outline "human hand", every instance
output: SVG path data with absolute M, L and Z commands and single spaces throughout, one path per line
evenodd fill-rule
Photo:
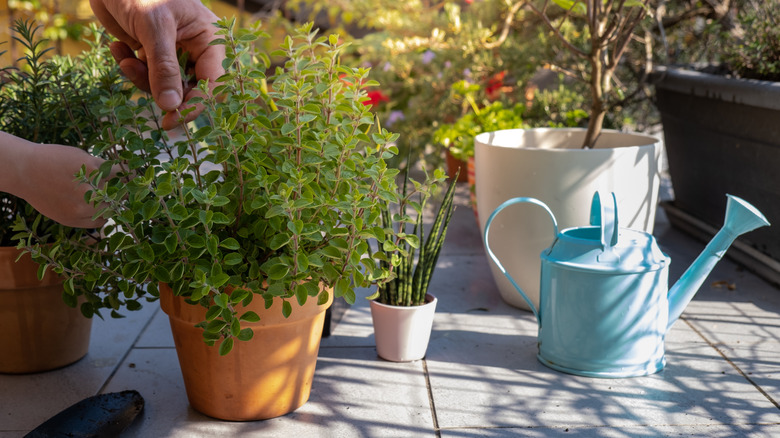
M 215 39 L 217 17 L 198 0 L 89 0 L 94 13 L 108 31 L 120 40 L 111 44 L 111 52 L 126 77 L 142 90 L 150 91 L 158 106 L 167 113 L 163 119 L 163 128 L 167 130 L 178 126 L 180 116 L 176 110 L 183 110 L 187 101 L 201 93 L 194 88 L 195 83 L 183 84 L 176 52 L 177 48 L 189 53 L 189 60 L 192 64 L 195 81 L 208 78 L 212 90 L 215 85 L 214 81 L 224 73 L 222 62 L 225 57 L 225 50 L 223 45 L 210 46 L 209 43 Z M 193 120 L 204 108 L 196 104 L 196 109 L 188 114 L 185 121 Z
M 105 222 L 103 218 L 91 219 L 97 210 L 85 200 L 85 193 L 92 189 L 89 184 L 77 182 L 74 177 L 84 165 L 87 175 L 101 166 L 103 160 L 74 147 L 50 144 L 36 144 L 0 131 L 0 191 L 8 192 L 26 201 L 42 214 L 66 226 L 82 228 L 94 228 L 102 226 Z

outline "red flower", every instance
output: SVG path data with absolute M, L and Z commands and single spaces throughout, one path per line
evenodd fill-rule
M 505 91 L 504 82 L 503 82 L 507 72 L 506 71 L 502 71 L 495 74 L 488 79 L 486 88 L 485 89 L 488 99 L 493 100 L 499 97 L 499 92 Z
M 366 105 L 376 106 L 381 102 L 385 102 L 389 101 L 389 97 L 385 95 L 380 91 L 370 91 L 367 93 L 368 99 L 363 101 L 363 104 Z

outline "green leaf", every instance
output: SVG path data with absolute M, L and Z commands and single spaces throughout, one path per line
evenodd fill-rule
M 223 247 L 230 250 L 238 250 L 240 249 L 240 245 L 238 241 L 234 238 L 230 237 L 232 238 L 227 238 L 223 240 L 219 245 Z
M 208 251 L 211 256 L 215 256 L 217 255 L 218 247 L 218 239 L 215 235 L 211 235 L 206 243 L 206 246 Z
M 585 3 L 581 0 L 553 0 L 553 3 L 566 10 L 572 10 L 575 14 L 583 15 L 587 12 L 587 8 Z
M 318 296 L 318 302 L 317 300 L 318 305 L 325 305 L 329 300 L 329 293 L 327 290 L 323 290 Z
M 305 271 L 309 268 L 309 263 L 308 259 L 304 253 L 300 252 L 296 255 L 296 260 L 297 266 L 299 271 Z
M 177 246 L 178 240 L 176 234 L 171 234 L 166 237 L 166 238 L 164 242 L 164 245 L 168 253 L 171 254 L 175 252 Z
M 215 320 L 208 323 L 205 328 L 205 331 L 211 333 L 216 334 L 222 331 L 227 325 L 227 323 L 223 320 Z
M 284 301 L 283 302 L 283 307 L 282 312 L 284 317 L 287 318 L 291 315 L 292 311 L 292 307 L 290 302 L 286 300 Z
M 223 308 L 216 306 L 212 306 L 207 312 L 205 317 L 206 321 L 212 321 L 221 313 L 222 309 Z
M 233 338 L 228 337 L 230 338 L 225 338 L 221 343 L 219 347 L 219 353 L 222 357 L 226 355 L 232 351 L 234 342 Z
M 151 246 L 148 242 L 143 242 L 138 248 L 138 255 L 148 263 L 153 263 L 154 261 L 155 255 L 154 251 Z
M 227 294 L 221 293 L 223 294 L 217 294 L 214 298 L 214 303 L 219 307 L 224 309 L 228 307 L 229 296 Z
M 248 341 L 252 339 L 254 334 L 252 329 L 248 328 L 245 328 L 240 331 L 236 337 L 238 339 L 241 341 Z
M 243 262 L 244 258 L 238 253 L 230 253 L 225 256 L 223 260 L 226 265 L 231 266 L 239 264 Z
M 296 128 L 294 124 L 290 123 L 286 123 L 282 126 L 281 130 L 281 134 L 285 136 L 289 135 L 291 133 L 296 130 Z
M 279 233 L 274 235 L 268 243 L 269 247 L 273 250 L 277 250 L 286 245 L 290 240 L 290 236 L 283 233 Z
M 255 311 L 246 311 L 240 318 L 240 320 L 252 323 L 261 321 L 260 320 L 260 318 Z
M 289 271 L 289 266 L 282 264 L 277 264 L 270 267 L 268 273 L 268 278 L 272 280 L 280 280 L 286 277 Z
M 201 235 L 197 234 L 191 234 L 187 236 L 186 240 L 187 244 L 194 248 L 201 248 L 205 247 L 206 243 L 206 242 L 205 238 Z
M 220 273 L 220 274 L 211 277 L 211 284 L 215 287 L 217 288 L 222 286 L 228 282 L 230 278 L 229 274 L 224 273 Z
M 306 302 L 308 295 L 306 287 L 300 284 L 295 287 L 295 294 L 299 305 L 303 306 Z

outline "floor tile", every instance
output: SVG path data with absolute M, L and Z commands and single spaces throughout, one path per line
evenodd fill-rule
M 569 427 L 563 426 L 556 428 L 483 428 L 461 429 L 446 429 L 441 431 L 441 438 L 479 437 L 494 438 L 527 437 L 531 438 L 535 437 L 544 438 L 556 436 L 587 438 L 627 438 L 694 437 L 725 438 L 741 437 L 762 438 L 771 438 L 780 435 L 780 426 L 776 425 L 713 425 L 711 426 L 648 426 L 611 428 L 607 427 Z
M 677 425 L 748 424 L 757 419 L 774 418 L 778 413 L 777 409 L 708 345 L 693 346 L 686 344 L 667 346 L 668 365 L 664 371 L 652 376 L 628 379 L 594 379 L 568 375 L 548 369 L 536 361 L 534 349 L 527 345 L 519 345 L 520 339 L 496 338 L 488 349 L 463 340 L 459 351 L 449 350 L 445 356 L 439 347 L 428 353 L 428 367 L 438 423 L 443 428 L 478 427 L 556 427 L 656 425 Z
M 29 431 L 71 405 L 98 392 L 130 349 L 155 311 L 155 306 L 150 304 L 136 312 L 126 312 L 126 319 L 94 319 L 88 353 L 83 359 L 69 366 L 56 370 L 41 373 L 22 375 L 0 375 L 0 431 L 11 430 Z
M 188 404 L 175 351 L 171 349 L 134 349 L 108 386 L 106 392 L 134 389 L 139 391 L 146 400 L 146 408 L 141 418 L 132 425 L 125 435 L 129 437 L 150 437 L 277 436 L 331 436 L 335 437 L 364 436 L 433 436 L 433 424 L 421 361 L 399 364 L 384 361 L 378 358 L 373 348 L 352 348 L 335 347 L 321 349 L 310 400 L 295 412 L 276 419 L 252 422 L 226 422 L 213 419 L 192 410 Z
M 138 348 L 174 348 L 174 342 L 170 327 L 168 316 L 158 307 L 148 326 L 144 331 L 135 346 Z

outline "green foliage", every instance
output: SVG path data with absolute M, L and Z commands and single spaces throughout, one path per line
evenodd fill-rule
M 107 47 L 102 44 L 102 35 L 95 31 L 96 39 L 89 50 L 74 58 L 62 56 L 45 57 L 50 50 L 47 40 L 40 37 L 41 28 L 30 21 L 17 20 L 13 26 L 14 40 L 24 47 L 25 53 L 18 68 L 6 67 L 2 70 L 2 81 L 0 85 L 0 130 L 36 143 L 69 145 L 87 150 L 101 133 L 101 121 L 94 117 L 93 112 L 104 97 L 121 92 L 121 79 Z M 34 222 L 39 215 L 26 202 L 7 193 L 0 193 L 0 246 L 12 246 L 12 224 L 19 214 L 26 222 Z M 42 217 L 39 225 L 42 236 L 58 233 L 70 233 L 70 230 Z
M 61 236 L 52 246 L 41 246 L 35 224 L 17 222 L 24 246 L 36 260 L 68 278 L 68 295 L 85 295 L 84 313 L 90 315 L 108 307 L 114 315 L 123 307 L 133 311 L 144 295 L 157 295 L 157 284 L 166 282 L 175 293 L 207 308 L 207 320 L 201 323 L 207 344 L 221 342 L 220 353 L 227 354 L 236 339 L 251 339 L 251 330 L 242 328 L 242 322 L 257 319 L 252 315 L 239 315 L 239 304 L 262 298 L 269 307 L 274 300 L 282 300 L 285 316 L 294 311 L 292 303 L 304 304 L 309 298 L 327 302 L 329 292 L 354 302 L 354 286 L 367 286 L 371 280 L 384 275 L 370 258 L 368 240 L 379 235 L 376 225 L 385 204 L 397 200 L 396 170 L 388 168 L 384 160 L 394 156 L 396 135 L 374 126 L 374 118 L 365 105 L 366 88 L 373 85 L 366 69 L 345 67 L 339 60 L 344 48 L 337 37 L 318 37 L 311 25 L 302 26 L 270 55 L 253 43 L 268 37 L 257 25 L 250 29 L 234 29 L 234 20 L 220 20 L 218 44 L 226 45 L 225 73 L 211 95 L 204 80 L 197 86 L 209 97 L 192 99 L 205 107 L 199 126 L 188 124 L 179 138 L 171 139 L 155 125 L 154 105 L 147 97 L 134 101 L 121 94 L 104 100 L 100 116 L 110 119 L 95 147 L 110 158 L 101 170 L 81 178 L 92 185 L 91 199 L 111 221 L 93 243 Z M 267 77 L 271 56 L 283 56 L 288 60 Z M 96 184 L 113 167 L 122 169 L 103 186 Z
M 379 279 L 376 293 L 368 298 L 375 299 L 384 304 L 398 306 L 417 306 L 425 304 L 425 299 L 430 281 L 440 253 L 454 209 L 454 194 L 457 175 L 452 180 L 434 217 L 434 221 L 426 237 L 424 232 L 423 217 L 426 205 L 438 183 L 444 180 L 444 173 L 438 169 L 433 177 L 427 177 L 423 184 L 409 178 L 409 169 L 407 165 L 401 196 L 394 209 L 392 204 L 382 214 L 382 223 L 384 238 L 379 239 L 380 250 L 373 255 L 385 272 L 391 274 L 385 279 Z M 413 188 L 409 190 L 408 186 L 411 181 Z M 410 208 L 413 215 L 408 214 Z
M 472 110 L 450 124 L 442 124 L 434 134 L 434 141 L 446 147 L 455 158 L 466 160 L 474 155 L 474 137 L 481 133 L 509 129 L 516 129 L 536 127 L 572 127 L 581 126 L 586 122 L 588 115 L 583 109 L 585 99 L 579 90 L 572 89 L 571 84 L 565 86 L 561 84 L 558 89 L 535 92 L 531 107 L 527 109 L 524 104 L 516 103 L 508 108 L 502 101 L 497 101 L 480 108 L 474 98 L 472 87 L 466 88 L 456 83 L 458 90 L 471 105 Z
M 7 6 L 10 17 L 19 17 L 23 20 L 33 20 L 43 26 L 43 33 L 45 38 L 55 41 L 69 39 L 76 40 L 82 37 L 90 29 L 84 24 L 84 20 L 79 18 L 75 12 L 77 8 L 72 5 L 77 2 L 64 2 L 33 0 L 8 0 Z
M 532 105 L 524 114 L 528 124 L 533 127 L 581 127 L 586 125 L 589 115 L 585 110 L 587 104 L 584 90 L 578 89 L 583 84 L 566 84 L 560 83 L 557 88 L 542 90 L 535 93 Z M 617 124 L 623 124 L 620 119 Z
M 379 90 L 389 100 L 373 107 L 385 126 L 399 133 L 399 157 L 405 157 L 410 150 L 413 162 L 423 158 L 435 168 L 444 154 L 430 154 L 431 146 L 437 146 L 432 136 L 442 123 L 452 123 L 471 109 L 455 90 L 453 85 L 464 81 L 478 87 L 475 98 L 481 107 L 501 99 L 508 107 L 522 99 L 524 85 L 544 59 L 553 57 L 552 48 L 538 43 L 539 29 L 528 23 L 529 14 L 510 10 L 510 5 L 505 0 L 482 0 L 466 4 L 460 0 L 435 1 L 345 0 L 338 3 L 322 0 L 306 0 L 331 12 L 340 11 L 334 17 L 351 20 L 347 25 L 358 25 L 364 34 L 353 40 L 354 62 L 371 66 L 370 76 L 382 84 Z M 497 40 L 507 15 L 517 14 L 516 24 L 499 45 Z
M 497 101 L 475 112 L 469 112 L 454 123 L 441 125 L 434 134 L 434 141 L 449 148 L 450 153 L 459 160 L 465 160 L 474 155 L 474 137 L 479 133 L 507 129 L 524 128 L 523 115 L 525 108 L 523 104 L 517 104 L 507 109 L 502 102 Z
M 753 8 L 747 10 L 739 16 L 739 21 L 742 27 L 743 36 L 732 40 L 725 46 L 724 61 L 739 77 L 775 81 L 780 81 L 780 3 L 772 1 L 760 2 Z

